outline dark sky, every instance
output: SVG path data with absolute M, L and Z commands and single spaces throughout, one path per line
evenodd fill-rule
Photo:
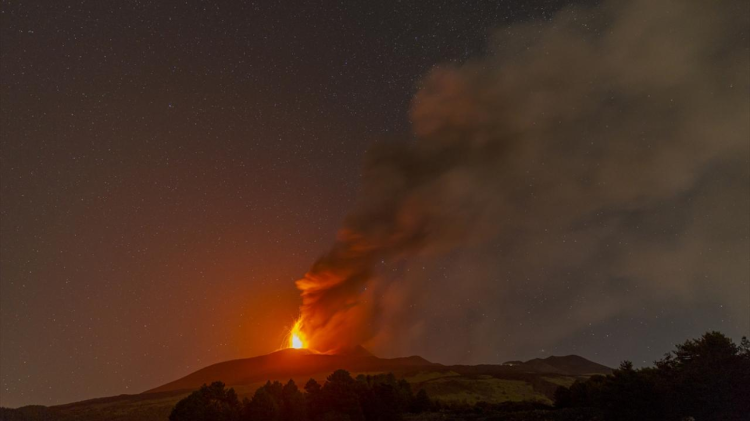
M 413 100 L 420 84 L 435 66 L 457 66 L 458 77 L 475 80 L 467 61 L 480 69 L 533 66 L 493 51 L 499 45 L 519 46 L 512 38 L 525 31 L 524 40 L 553 26 L 563 1 L 327 2 L 228 2 L 220 4 L 122 1 L 73 2 L 3 1 L 0 68 L 1 179 L 0 314 L 0 405 L 49 404 L 146 390 L 214 362 L 263 354 L 277 349 L 298 312 L 300 297 L 294 283 L 328 250 L 342 221 L 356 202 L 365 153 L 380 142 L 411 143 Z M 439 257 L 417 253 L 381 272 L 424 271 L 423 282 L 396 278 L 392 285 L 420 285 L 410 292 L 384 292 L 383 306 L 411 310 L 382 316 L 384 336 L 373 338 L 370 346 L 381 356 L 416 354 L 444 363 L 485 363 L 575 353 L 612 366 L 627 358 L 646 365 L 683 340 L 714 328 L 738 338 L 750 328 L 748 276 L 748 153 L 730 142 L 720 151 L 695 147 L 695 153 L 718 158 L 696 160 L 687 152 L 658 167 L 667 173 L 701 174 L 651 195 L 647 205 L 624 208 L 621 199 L 601 199 L 585 211 L 587 217 L 556 226 L 556 241 L 575 240 L 568 224 L 618 226 L 605 240 L 613 255 L 633 255 L 615 240 L 643 244 L 637 265 L 610 273 L 586 259 L 560 257 L 563 249 L 539 247 L 539 259 L 572 261 L 562 274 L 558 265 L 545 266 L 509 243 L 507 235 L 541 240 L 536 230 L 497 225 L 505 234 L 452 247 Z M 749 85 L 743 73 L 716 101 L 744 112 L 748 94 L 734 95 Z M 681 277 L 685 271 L 708 280 L 703 284 L 675 282 L 641 294 L 652 275 Z M 688 266 L 692 250 L 717 249 L 723 254 L 698 269 Z M 728 133 L 747 135 L 746 121 L 729 116 L 721 123 Z M 659 260 L 667 237 L 675 264 L 666 269 L 647 259 Z M 692 224 L 700 213 L 720 225 L 714 235 L 711 227 Z M 677 89 L 699 80 L 667 75 Z M 600 133 L 600 127 L 580 127 L 572 133 Z M 738 50 L 747 54 L 747 36 L 737 39 Z M 707 64 L 701 78 L 725 67 Z M 587 13 L 595 20 L 599 6 L 586 3 Z M 601 253 L 598 257 L 616 266 L 624 262 Z M 648 78 L 627 81 L 641 87 L 655 81 Z M 573 320 L 566 329 L 549 329 L 562 320 Z M 666 103 L 680 96 L 656 92 Z M 604 309 L 634 293 L 625 305 Z M 493 73 L 478 77 L 490 88 Z M 740 163 L 723 160 L 728 149 Z M 701 294 L 712 286 L 727 293 Z M 624 98 L 616 110 L 631 112 Z M 673 121 L 669 109 L 653 108 Z M 703 115 L 691 108 L 678 116 Z M 706 127 L 712 127 L 719 118 L 707 117 Z M 678 141 L 665 152 L 684 149 Z M 551 290 L 539 286 L 557 281 Z

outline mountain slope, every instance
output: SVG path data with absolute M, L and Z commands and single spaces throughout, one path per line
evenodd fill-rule
M 375 357 L 362 348 L 357 348 L 353 352 L 341 355 L 329 355 L 317 354 L 307 350 L 286 349 L 262 356 L 251 358 L 227 361 L 206 367 L 177 380 L 144 392 L 148 393 L 194 389 L 214 381 L 221 381 L 230 386 L 251 384 L 268 380 L 282 380 L 291 378 L 310 377 L 317 374 L 328 373 L 340 368 L 355 372 L 388 371 L 400 372 L 406 370 L 433 368 L 439 368 L 443 365 L 432 363 L 418 356 L 402 358 L 386 359 Z
M 430 362 L 418 356 L 388 359 L 375 357 L 362 347 L 358 347 L 349 353 L 336 355 L 317 354 L 308 350 L 286 349 L 262 356 L 219 363 L 203 368 L 184 377 L 144 392 L 148 393 L 196 389 L 203 384 L 209 384 L 214 381 L 221 381 L 230 386 L 239 385 L 248 385 L 269 380 L 283 380 L 293 378 L 325 377 L 328 373 L 340 368 L 353 372 L 391 372 L 404 374 L 422 371 L 445 371 L 452 370 L 465 375 L 483 374 L 498 375 L 515 378 L 524 373 L 553 374 L 567 376 L 586 376 L 594 374 L 608 374 L 613 371 L 609 368 L 576 355 L 560 356 L 552 356 L 542 359 L 537 358 L 525 362 L 515 361 L 501 365 L 447 366 Z
M 505 363 L 513 366 L 515 368 L 522 370 L 543 373 L 550 373 L 570 375 L 610 374 L 613 371 L 609 367 L 596 363 L 576 355 L 570 355 L 566 356 L 552 356 L 542 359 L 538 358 L 523 362 L 514 361 Z
M 49 407 L 34 406 L 16 409 L 0 408 L 0 420 L 38 421 L 68 421 L 77 420 L 100 421 L 166 421 L 171 410 L 178 401 L 203 384 L 220 381 L 235 389 L 240 398 L 251 397 L 257 388 L 268 380 L 286 381 L 291 378 L 301 386 L 311 377 L 322 383 L 330 373 L 337 369 L 346 369 L 354 375 L 361 373 L 390 372 L 408 381 L 414 389 L 425 389 L 431 397 L 446 402 L 460 402 L 473 403 L 481 401 L 491 403 L 514 401 L 530 401 L 550 403 L 558 386 L 568 386 L 578 379 L 585 378 L 593 374 L 608 374 L 612 369 L 575 355 L 509 362 L 502 365 L 462 365 L 448 366 L 430 362 L 418 356 L 388 359 L 375 357 L 363 348 L 358 347 L 342 355 L 324 355 L 305 350 L 286 349 L 258 357 L 228 361 L 206 367 L 181 378 L 137 395 L 123 395 L 96 399 Z

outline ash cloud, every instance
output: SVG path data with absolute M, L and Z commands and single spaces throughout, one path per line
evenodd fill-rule
M 412 104 L 413 141 L 376 145 L 366 160 L 360 201 L 347 218 L 332 249 L 297 283 L 302 292 L 302 325 L 313 347 L 329 351 L 366 342 L 381 352 L 419 351 L 448 360 L 470 361 L 498 356 L 497 349 L 511 353 L 560 343 L 589 326 L 636 314 L 650 304 L 677 310 L 700 299 L 724 303 L 739 330 L 748 331 L 750 266 L 750 84 L 748 5 L 742 2 L 637 1 L 605 3 L 592 8 L 568 8 L 548 22 L 533 22 L 499 29 L 492 38 L 486 56 L 461 64 L 435 67 L 425 78 Z M 520 333 L 531 327 L 534 338 Z

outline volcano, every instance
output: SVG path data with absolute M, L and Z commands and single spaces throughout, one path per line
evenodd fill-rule
M 363 347 L 359 346 L 344 353 L 331 355 L 319 354 L 309 350 L 288 348 L 258 357 L 234 360 L 219 363 L 203 368 L 184 377 L 147 391 L 144 393 L 150 393 L 194 389 L 206 384 L 219 380 L 228 385 L 244 385 L 271 380 L 294 379 L 324 376 L 340 368 L 355 372 L 401 372 L 445 367 L 440 364 L 430 362 L 423 358 L 416 356 L 388 359 L 375 357 Z
M 208 366 L 178 379 L 139 394 L 108 397 L 48 407 L 32 406 L 15 409 L 0 408 L 0 419 L 40 420 L 49 421 L 81 419 L 92 421 L 168 420 L 169 414 L 176 403 L 204 384 L 220 381 L 235 389 L 240 398 L 251 397 L 257 388 L 269 380 L 287 381 L 292 378 L 301 387 L 312 377 L 322 384 L 330 373 L 338 369 L 349 370 L 354 376 L 364 373 L 380 373 L 389 372 L 409 382 L 414 390 L 423 389 L 432 397 L 447 402 L 475 403 L 481 401 L 493 403 L 512 401 L 533 401 L 551 404 L 556 388 L 561 385 L 569 386 L 575 381 L 596 374 L 610 374 L 612 369 L 575 355 L 556 356 L 526 361 L 510 361 L 500 365 L 445 365 L 431 362 L 419 356 L 396 358 L 378 358 L 362 347 L 356 347 L 346 352 L 332 355 L 316 353 L 307 349 L 285 349 L 257 357 L 227 361 Z
M 193 390 L 215 381 L 221 381 L 230 386 L 255 384 L 269 380 L 282 380 L 294 379 L 303 382 L 310 378 L 323 379 L 329 374 L 337 369 L 345 369 L 353 373 L 391 372 L 401 377 L 419 378 L 419 374 L 432 373 L 432 377 L 439 378 L 447 374 L 451 377 L 466 375 L 489 375 L 525 381 L 537 375 L 578 377 L 596 374 L 609 374 L 612 370 L 605 366 L 575 355 L 563 356 L 504 363 L 503 365 L 451 366 L 431 362 L 419 356 L 395 358 L 378 358 L 362 347 L 358 346 L 344 353 L 331 355 L 316 353 L 310 350 L 289 348 L 258 357 L 226 361 L 208 366 L 181 378 L 144 392 L 148 393 Z

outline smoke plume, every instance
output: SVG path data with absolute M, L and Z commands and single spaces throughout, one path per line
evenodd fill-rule
M 747 283 L 750 278 L 749 255 L 750 66 L 748 60 L 748 4 L 740 2 L 660 1 L 608 2 L 591 8 L 567 8 L 550 21 L 526 23 L 499 29 L 491 39 L 486 55 L 459 65 L 436 66 L 424 79 L 411 107 L 414 138 L 407 142 L 377 144 L 366 158 L 360 200 L 347 217 L 330 252 L 320 258 L 297 284 L 302 296 L 301 323 L 310 347 L 328 353 L 361 343 L 419 348 L 416 342 L 430 343 L 430 330 L 449 319 L 465 322 L 462 340 L 475 347 L 482 336 L 489 347 L 508 345 L 522 311 L 547 341 L 560 340 L 587 325 L 625 313 L 647 300 L 674 306 L 706 293 L 716 297 L 740 314 L 747 311 Z

